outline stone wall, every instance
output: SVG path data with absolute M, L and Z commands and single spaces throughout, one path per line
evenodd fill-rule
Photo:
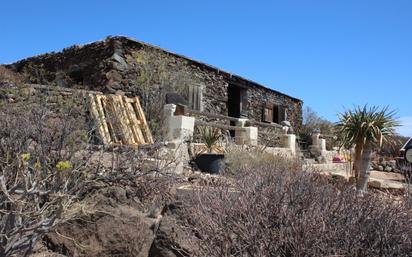
M 248 89 L 247 99 L 248 103 L 247 117 L 261 122 L 264 102 L 269 102 L 286 106 L 288 117 L 295 129 L 300 128 L 302 117 L 302 101 L 269 89 L 256 83 L 228 73 L 199 62 L 126 37 L 109 37 L 107 39 L 82 46 L 75 46 L 65 49 L 61 52 L 42 55 L 29 58 L 10 65 L 15 70 L 26 75 L 32 83 L 38 83 L 66 87 L 100 91 L 104 93 L 113 93 L 120 92 L 130 96 L 138 95 L 148 102 L 158 102 L 158 99 L 145 97 L 144 87 L 142 62 L 145 58 L 150 60 L 156 65 L 156 59 L 162 60 L 159 64 L 165 72 L 167 79 L 162 81 L 162 77 L 153 80 L 151 91 L 156 92 L 164 91 L 168 83 L 172 81 L 178 84 L 185 84 L 188 80 L 204 85 L 203 98 L 204 111 L 224 115 L 228 115 L 227 103 L 228 99 L 228 85 L 234 81 L 241 84 Z M 180 82 L 185 75 L 187 80 Z
M 113 53 L 113 42 L 109 41 L 99 41 L 92 44 L 88 44 L 83 46 L 74 46 L 64 49 L 60 52 L 53 52 L 28 58 L 8 66 L 16 71 L 25 75 L 30 83 L 48 85 L 54 85 L 64 87 L 86 89 L 101 91 L 106 91 L 104 74 L 113 68 L 114 63 L 109 60 Z
M 282 94 L 277 94 L 269 89 L 261 88 L 255 87 L 257 88 L 250 89 L 248 93 L 249 108 L 248 113 L 248 117 L 255 120 L 261 121 L 263 113 L 263 105 L 267 102 L 277 105 L 285 106 L 288 119 L 291 123 L 295 130 L 299 129 L 301 125 L 302 121 L 302 102 L 293 99 Z
M 44 114 L 50 117 L 56 117 L 58 119 L 62 117 L 72 117 L 76 122 L 76 127 L 86 133 L 93 133 L 94 124 L 92 124 L 89 118 L 88 101 L 85 92 L 77 90 L 73 90 L 62 88 L 52 88 L 42 85 L 33 85 L 19 86 L 7 83 L 0 82 L 0 109 L 8 113 L 13 114 L 30 116 L 27 112 L 35 111 L 39 112 L 44 110 Z M 92 137 L 93 141 L 96 138 Z
M 196 83 L 204 85 L 203 97 L 204 103 L 203 101 L 204 110 L 213 113 L 227 114 L 227 88 L 228 84 L 224 79 L 223 75 L 195 64 L 185 59 L 163 51 L 157 51 L 157 58 L 161 58 L 166 63 L 165 65 L 168 73 L 183 76 L 191 76 L 181 83 L 187 83 L 187 79 Z M 149 47 L 136 44 L 130 44 L 130 42 L 124 42 L 125 58 L 129 66 L 134 67 L 129 72 L 121 72 L 120 75 L 123 87 L 118 89 L 126 90 L 128 94 L 135 94 L 140 95 L 138 79 L 140 72 L 138 58 L 147 54 L 146 51 L 153 51 Z M 173 79 L 179 80 L 179 78 L 172 78 Z

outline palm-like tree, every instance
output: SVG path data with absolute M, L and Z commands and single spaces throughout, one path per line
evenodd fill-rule
M 389 111 L 387 107 L 381 109 L 375 106 L 368 108 L 366 105 L 362 107 L 357 107 L 353 110 L 348 110 L 341 114 L 340 115 L 340 121 L 336 124 L 342 145 L 348 148 L 355 146 L 354 167 L 354 172 L 357 183 L 356 186 L 358 194 L 363 194 L 367 189 L 367 183 L 369 178 L 371 158 L 373 151 L 377 148 L 382 146 L 382 144 L 396 134 L 395 128 L 401 124 L 396 120 L 394 111 Z

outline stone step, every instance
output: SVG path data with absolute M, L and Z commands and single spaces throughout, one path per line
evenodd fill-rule
M 313 163 L 308 163 L 305 165 L 303 165 L 304 168 L 309 169 L 310 169 L 322 172 L 328 172 L 337 171 L 344 172 L 348 170 L 349 170 L 349 163 L 333 163 L 319 164 L 315 162 Z M 308 160 L 315 160 L 313 159 L 305 159 Z

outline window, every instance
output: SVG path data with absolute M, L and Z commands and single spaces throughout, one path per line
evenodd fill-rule
M 273 122 L 280 124 L 281 122 L 286 120 L 287 119 L 286 108 L 284 106 L 278 105 L 274 105 L 273 118 Z
M 203 103 L 202 105 L 203 97 L 203 85 L 199 84 L 195 85 L 193 85 L 189 86 L 188 99 L 188 104 L 190 109 L 199 111 L 203 111 Z
M 263 110 L 263 114 L 262 121 L 271 123 L 272 122 L 280 124 L 283 121 L 287 119 L 286 107 L 279 105 L 275 105 L 271 103 L 266 103 L 264 106 Z
M 273 104 L 267 103 L 264 106 L 263 110 L 263 114 L 262 121 L 266 122 L 270 122 L 269 123 L 273 121 Z

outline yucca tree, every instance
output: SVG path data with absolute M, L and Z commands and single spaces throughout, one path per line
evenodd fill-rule
M 358 194 L 363 194 L 367 189 L 367 184 L 370 173 L 370 166 L 372 154 L 374 150 L 381 147 L 383 143 L 396 134 L 395 128 L 401 124 L 396 120 L 394 111 L 389 111 L 388 107 L 382 108 L 382 109 L 376 106 L 370 107 L 366 105 L 362 107 L 355 107 L 354 110 L 348 110 L 340 114 L 340 120 L 336 125 L 342 145 L 348 148 L 355 146 L 354 167 L 354 172 L 356 180 L 356 186 Z

